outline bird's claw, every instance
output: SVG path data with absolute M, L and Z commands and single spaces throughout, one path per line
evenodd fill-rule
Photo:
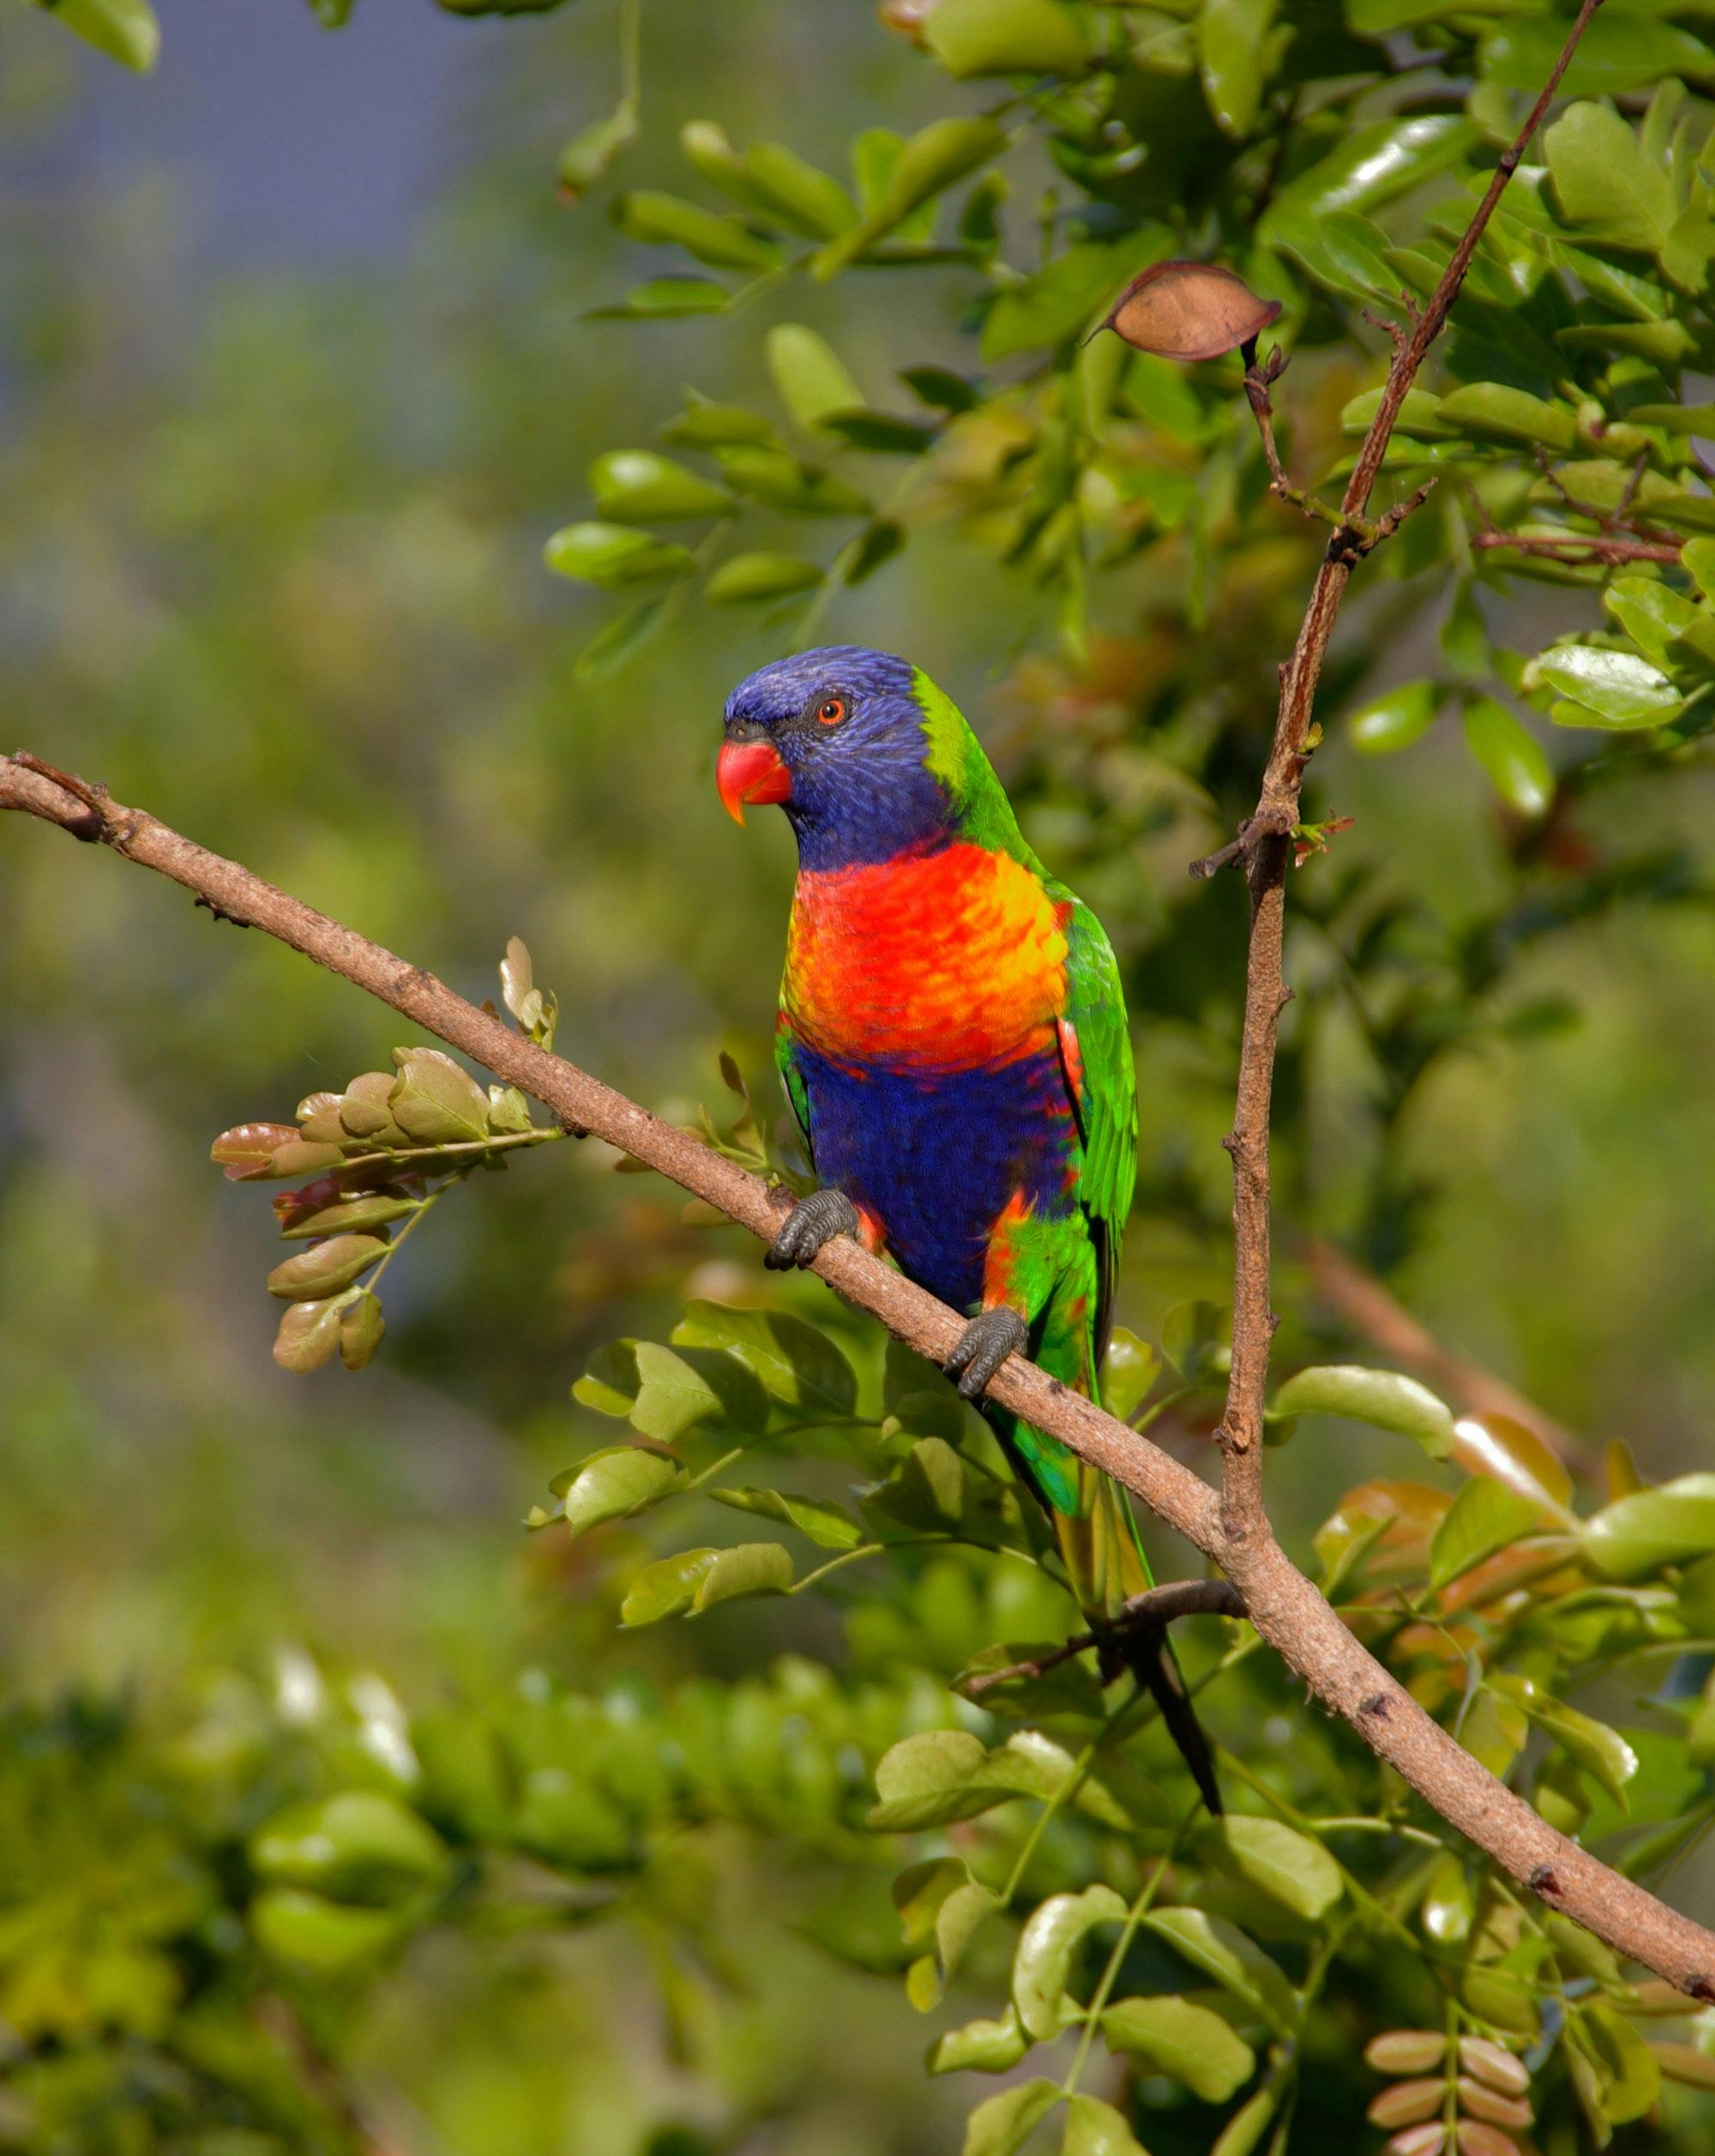
M 943 1368 L 946 1375 L 955 1381 L 960 1395 L 974 1402 L 981 1397 L 1008 1355 L 1024 1351 L 1028 1332 L 1022 1316 L 1008 1307 L 997 1307 L 985 1310 L 971 1321 Z
M 840 1234 L 858 1238 L 862 1226 L 858 1210 L 851 1200 L 838 1189 L 823 1187 L 795 1203 L 764 1256 L 765 1268 L 781 1270 L 809 1267 L 827 1241 Z

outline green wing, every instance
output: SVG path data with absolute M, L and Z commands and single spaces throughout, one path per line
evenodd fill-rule
M 1084 1150 L 1080 1195 L 1096 1247 L 1100 1284 L 1092 1341 L 1097 1368 L 1105 1352 L 1122 1237 L 1134 1189 L 1138 1125 L 1135 1081 L 1130 1037 L 1118 967 L 1105 932 L 1092 911 L 1071 895 L 1056 889 L 1053 895 L 1069 900 L 1073 911 L 1068 922 L 1067 1007 L 1062 1021 L 1074 1037 L 1062 1045 Z
M 809 1094 L 797 1060 L 796 1039 L 782 1009 L 777 1025 L 774 1045 L 775 1060 L 779 1076 L 800 1131 L 809 1164 L 814 1171 L 815 1155 Z

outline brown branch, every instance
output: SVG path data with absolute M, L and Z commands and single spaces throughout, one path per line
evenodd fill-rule
M 1476 551 L 1507 550 L 1531 556 L 1562 559 L 1582 558 L 1584 562 L 1613 566 L 1633 561 L 1676 564 L 1682 560 L 1682 543 L 1668 540 L 1654 541 L 1609 535 L 1550 534 L 1519 534 L 1494 530 L 1473 533 L 1470 543 Z
M 1442 1816 L 1525 1887 L 1691 1996 L 1715 2001 L 1715 1937 L 1562 1836 L 1459 1747 L 1351 1634 L 1311 1582 L 1292 1567 L 1268 1533 L 1229 1532 L 1223 1503 L 1201 1480 L 1144 1436 L 1016 1356 L 1003 1364 L 990 1388 L 996 1400 L 1114 1477 L 1229 1574 L 1256 1629 L 1285 1661 Z M 785 1200 L 755 1177 L 457 996 L 440 980 L 142 813 L 113 804 L 103 792 L 25 758 L 0 756 L 0 809 L 27 812 L 168 876 L 223 914 L 279 939 L 534 1096 L 565 1123 L 579 1125 L 660 1172 L 766 1241 L 774 1236 Z M 846 1238 L 826 1246 L 813 1268 L 831 1286 L 919 1352 L 942 1362 L 963 1332 L 966 1320 Z
M 1598 1466 L 1577 1437 L 1531 1400 L 1489 1370 L 1446 1347 L 1377 1280 L 1325 1238 L 1309 1238 L 1303 1251 L 1316 1290 L 1352 1328 L 1364 1336 L 1392 1362 L 1414 1370 L 1471 1412 L 1505 1416 L 1535 1432 L 1576 1476 L 1594 1478 Z
M 1246 1614 L 1243 1599 L 1229 1581 L 1212 1579 L 1197 1579 L 1163 1583 L 1129 1598 L 1104 1625 L 1076 1635 L 1040 1656 L 964 1679 L 960 1689 L 973 1701 L 1002 1682 L 1019 1677 L 1037 1677 L 1091 1648 L 1107 1645 L 1118 1634 L 1161 1632 L 1179 1617 L 1210 1613 L 1243 1619 Z

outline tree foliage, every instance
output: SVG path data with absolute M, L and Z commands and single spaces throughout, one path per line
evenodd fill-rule
M 778 1945 L 765 1869 L 817 1962 L 901 1987 L 964 2117 L 966 2156 L 1388 2146 L 1398 2156 L 1701 2144 L 1715 2080 L 1715 2026 L 1499 1876 L 1346 1732 L 1315 1717 L 1243 1625 L 1199 1619 L 1180 1641 L 1233 1810 L 1207 1821 L 1149 1705 L 1080 1659 L 1028 1670 L 1079 1622 L 1049 1540 L 984 1430 L 935 1373 L 797 1281 L 775 1292 L 704 1256 L 691 1220 L 635 1334 L 589 1340 L 575 1449 L 527 1523 L 581 1607 L 582 1667 L 417 1701 L 303 1655 L 234 1671 L 168 1719 L 86 1692 L 10 1712 L 0 1786 L 0 2143 L 27 2150 L 364 2150 L 412 2133 L 372 2115 L 353 2039 L 451 1938 L 557 1978 L 546 1942 L 605 1929 L 650 1980 L 673 2048 L 719 2099 L 625 2143 L 670 2156 L 742 2147 L 771 2099 L 723 2060 L 721 2023 Z M 598 695 L 688 624 L 746 611 L 767 646 L 815 641 L 996 586 L 1012 620 L 1005 764 L 1035 839 L 1110 924 L 1139 1024 L 1146 1128 L 1137 1224 L 1184 1293 L 1117 1340 L 1110 1403 L 1138 1425 L 1196 1444 L 1218 1418 L 1225 1370 L 1223 1129 L 1240 991 L 1240 893 L 1192 890 L 1182 864 L 1251 804 L 1275 685 L 1344 471 L 1385 373 L 1387 328 L 1423 298 L 1564 38 L 1568 16 L 1442 9 L 1433 0 L 1225 0 L 1151 9 L 1045 0 L 899 0 L 872 35 L 912 41 L 912 124 L 876 110 L 839 154 L 690 119 L 674 185 L 629 182 L 648 140 L 634 79 L 559 158 L 570 217 L 612 216 L 626 265 L 581 337 L 660 337 L 698 387 L 661 400 L 647 442 L 605 442 L 546 550 L 549 567 L 612 596 L 563 679 Z M 1402 1279 L 1447 1198 L 1419 1137 L 1426 1099 L 1578 1021 L 1569 941 L 1641 917 L 1663 936 L 1710 894 L 1700 857 L 1669 836 L 1699 780 L 1715 664 L 1715 515 L 1706 473 L 1715 63 L 1696 10 L 1606 4 L 1496 217 L 1386 465 L 1387 501 L 1435 490 L 1374 560 L 1329 678 L 1292 901 L 1299 927 L 1276 1117 L 1288 1210 L 1382 1279 Z M 1535 1430 L 1397 1371 L 1296 1280 L 1284 1298 L 1269 1486 L 1322 1485 L 1299 1461 L 1332 1445 L 1357 1479 L 1295 1519 L 1347 1622 L 1471 1753 L 1629 1876 L 1676 1879 L 1715 1817 L 1715 1481 L 1697 1472 L 1649 1482 L 1624 1444 L 1569 1463 Z M 560 1134 L 435 1050 L 404 1045 L 380 1069 L 216 1142 L 229 1177 L 281 1182 L 279 1362 L 362 1369 L 382 1344 L 379 1280 L 433 1204 Z M 1280 308 L 1277 424 L 1303 510 L 1274 494 L 1236 356 L 1184 366 L 1092 331 L 1140 270 L 1184 255 L 1220 260 Z M 1478 871 L 1457 904 L 1334 812 L 1450 792 Z M 729 1056 L 707 1141 L 788 1181 L 803 1165 Z M 153 57 L 142 0 L 64 0 L 65 24 L 135 66 Z M 521 1030 L 551 1040 L 556 1012 L 514 941 L 501 997 Z M 621 1658 L 653 1626 L 729 1632 L 703 1665 Z M 599 1275 L 581 1304 L 604 1332 L 631 1289 Z

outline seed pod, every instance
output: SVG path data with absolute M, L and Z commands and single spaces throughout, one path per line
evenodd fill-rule
M 1447 2039 L 1443 2033 L 1433 2030 L 1399 2029 L 1387 2032 L 1372 2039 L 1363 2054 L 1366 2063 L 1377 2071 L 1392 2075 L 1424 2074 L 1440 2066 L 1445 2053 Z
M 1530 2074 L 1519 2058 L 1501 2045 L 1487 2039 L 1467 2036 L 1459 2039 L 1459 2063 L 1464 2073 L 1504 2093 L 1514 2096 L 1522 2096 L 1530 2087 Z
M 1152 265 L 1125 289 L 1100 327 L 1112 329 L 1136 349 L 1185 363 L 1207 359 L 1252 343 L 1282 312 L 1282 303 L 1261 300 L 1234 272 L 1219 264 L 1175 260 Z
M 1527 2128 L 1533 2123 L 1532 2105 L 1525 2099 L 1504 2094 L 1464 2075 L 1458 2079 L 1457 2087 L 1461 2107 L 1478 2118 L 1506 2127 Z
M 1387 2130 L 1426 2119 L 1441 2107 L 1445 2097 L 1446 2085 L 1440 2076 L 1398 2081 L 1381 2092 L 1369 2105 L 1366 2116 L 1374 2125 Z
M 1496 2127 L 1471 2120 L 1461 2120 L 1458 2125 L 1455 2136 L 1459 2156 L 1519 2156 L 1518 2147 L 1510 2136 Z
M 1446 2137 L 1446 2129 L 1440 2121 L 1428 2123 L 1411 2126 L 1393 2135 L 1385 2145 L 1386 2156 L 1439 2156 Z

